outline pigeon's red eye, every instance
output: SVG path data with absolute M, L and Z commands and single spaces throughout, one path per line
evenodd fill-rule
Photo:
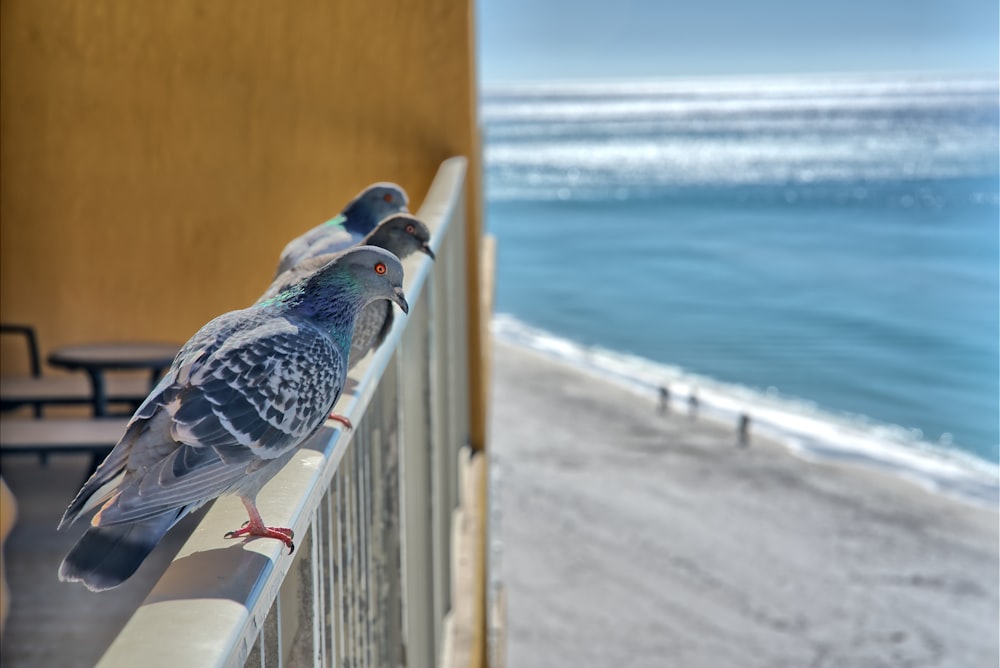
M 413 224 L 408 224 L 405 228 L 406 233 L 411 234 L 415 233 L 415 228 Z
M 374 269 L 377 274 L 382 275 L 386 274 L 387 268 L 385 264 L 380 262 L 375 265 Z
M 391 193 L 387 193 L 383 195 L 383 200 L 388 203 L 391 203 L 393 199 Z

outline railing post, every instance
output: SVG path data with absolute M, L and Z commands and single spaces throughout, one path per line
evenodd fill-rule
M 408 327 L 401 343 L 400 358 L 408 361 L 406 368 L 400 371 L 402 394 L 402 476 L 403 556 L 405 589 L 404 607 L 407 665 L 415 667 L 434 667 L 436 659 L 436 632 L 434 615 L 427 612 L 434 599 L 434 582 L 431 505 L 431 471 L 432 453 L 426 408 L 429 398 L 430 383 L 427 341 L 429 309 L 427 299 L 411 306 Z

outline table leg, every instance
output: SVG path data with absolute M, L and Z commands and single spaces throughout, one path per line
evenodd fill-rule
M 93 393 L 93 412 L 95 420 L 107 416 L 107 394 L 104 374 L 102 370 L 90 368 L 86 369 L 91 381 Z M 98 452 L 92 452 L 91 464 L 90 471 L 85 479 L 94 472 L 103 460 L 104 456 Z
M 107 417 L 107 394 L 105 380 L 103 371 L 97 369 L 89 368 L 86 369 L 91 381 L 93 393 L 93 407 L 94 417 Z
M 153 368 L 151 371 L 150 384 L 150 391 L 154 390 L 166 368 L 167 367 L 161 367 L 157 368 Z

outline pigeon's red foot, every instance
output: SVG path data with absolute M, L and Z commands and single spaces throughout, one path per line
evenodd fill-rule
M 342 423 L 347 430 L 353 430 L 353 425 L 351 421 L 345 416 L 336 413 L 332 413 L 329 415 L 329 419 Z
M 240 498 L 246 509 L 249 517 L 248 521 L 244 523 L 240 529 L 225 533 L 224 538 L 229 539 L 243 537 L 266 537 L 280 540 L 290 549 L 290 554 L 294 552 L 295 547 L 292 539 L 294 535 L 293 530 L 286 528 L 265 526 L 259 512 L 256 507 L 255 498 L 242 496 Z
M 293 540 L 294 533 L 290 528 L 273 527 L 269 527 L 261 525 L 255 526 L 252 521 L 244 524 L 240 529 L 228 532 L 223 537 L 229 539 L 244 537 L 264 537 L 277 539 L 282 541 L 290 550 L 290 554 L 294 552 L 295 546 Z

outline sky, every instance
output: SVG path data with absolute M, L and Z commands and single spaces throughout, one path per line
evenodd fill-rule
M 774 0 L 484 0 L 477 0 L 480 80 L 483 84 L 551 80 L 647 79 L 686 76 L 882 72 L 994 72 L 998 70 L 998 0 Z

